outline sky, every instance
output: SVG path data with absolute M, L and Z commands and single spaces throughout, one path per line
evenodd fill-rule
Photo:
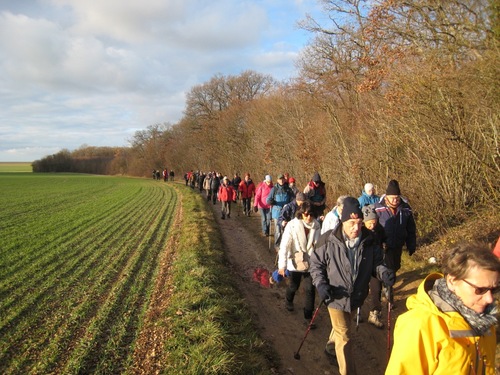
M 58 152 L 63 149 L 74 150 L 84 146 L 128 146 L 135 132 L 160 123 L 174 124 L 182 118 L 187 94 L 194 86 L 207 82 L 216 75 L 237 75 L 249 69 L 282 80 L 297 76 L 295 63 L 299 53 L 313 36 L 296 26 L 308 14 L 313 16 L 321 13 L 320 3 L 316 0 L 0 0 L 0 161 L 30 162 Z

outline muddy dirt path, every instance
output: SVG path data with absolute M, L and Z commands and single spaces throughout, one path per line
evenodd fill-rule
M 281 364 L 278 368 L 270 370 L 274 374 L 338 374 L 338 369 L 330 364 L 324 353 L 324 348 L 331 329 L 328 313 L 324 306 L 320 309 L 316 319 L 317 328 L 310 331 L 300 351 L 300 361 L 293 358 L 307 330 L 302 313 L 304 294 L 301 287 L 294 299 L 295 310 L 291 313 L 284 308 L 284 300 L 286 285 L 282 283 L 268 287 L 265 282 L 268 277 L 263 277 L 261 282 L 256 281 L 256 270 L 265 269 L 271 272 L 275 269 L 275 250 L 268 247 L 268 238 L 262 236 L 260 228 L 260 215 L 254 212 L 249 218 L 243 215 L 241 205 L 232 205 L 231 218 L 222 220 L 220 213 L 220 204 L 213 205 L 210 203 L 221 231 L 225 245 L 227 256 L 236 275 L 235 280 L 249 306 L 260 331 L 262 338 L 272 346 L 279 356 Z M 366 322 L 368 312 L 364 308 L 361 315 L 364 321 L 360 323 L 354 341 L 354 345 L 358 374 L 363 375 L 379 375 L 384 373 L 387 359 L 387 328 L 379 329 Z M 414 292 L 419 280 L 412 280 L 411 274 L 396 283 L 395 290 L 397 309 L 391 313 L 391 327 L 393 327 L 397 315 L 405 311 L 403 298 Z M 387 325 L 387 312 L 384 304 L 383 318 Z M 404 289 L 401 285 L 403 279 L 406 279 Z

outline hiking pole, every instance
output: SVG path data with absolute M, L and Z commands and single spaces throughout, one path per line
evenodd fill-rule
M 392 287 L 387 287 L 387 299 L 388 303 L 387 308 L 387 364 L 389 361 L 391 350 L 391 311 L 392 305 L 391 307 L 392 301 L 391 303 L 392 291 Z
M 274 221 L 272 218 L 270 221 L 269 235 L 268 239 L 268 247 L 269 251 L 271 248 L 271 244 L 272 242 L 271 237 L 272 235 L 274 239 L 273 233 Z
M 321 306 L 323 305 L 325 301 L 323 300 L 322 300 L 316 309 L 310 322 L 307 328 L 304 336 L 297 351 L 294 354 L 294 359 L 299 360 L 300 360 L 300 355 L 299 353 L 302 346 L 308 334 L 311 329 L 311 325 L 312 326 L 317 315 Z
M 356 318 L 356 331 L 357 331 L 359 327 L 360 317 L 360 311 L 361 313 L 360 309 L 362 308 L 358 307 L 357 309 Z

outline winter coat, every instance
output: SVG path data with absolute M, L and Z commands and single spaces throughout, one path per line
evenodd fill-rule
M 317 187 L 316 187 L 313 181 L 310 181 L 307 185 L 304 190 L 304 193 L 309 200 L 313 203 L 320 203 L 324 206 L 326 202 L 326 193 L 325 184 L 321 181 Z
M 271 214 L 273 219 L 277 220 L 279 217 L 282 209 L 284 205 L 292 201 L 293 199 L 293 194 L 287 183 L 282 185 L 279 184 L 274 185 L 266 199 L 266 203 L 270 206 L 272 206 Z
M 261 182 L 257 188 L 256 191 L 254 201 L 254 206 L 258 208 L 260 208 L 269 209 L 270 207 L 266 202 L 266 200 L 273 186 L 272 182 L 269 186 L 266 182 Z
M 380 200 L 380 202 L 375 204 L 375 209 L 379 218 L 379 222 L 384 228 L 386 236 L 386 243 L 389 248 L 402 248 L 406 243 L 406 247 L 411 255 L 416 249 L 416 226 L 411 207 L 403 200 L 397 208 L 395 215 L 387 205 L 383 196 Z
M 321 235 L 329 230 L 331 230 L 335 229 L 340 222 L 340 219 L 339 214 L 337 210 L 339 206 L 335 206 L 331 211 L 326 214 L 321 228 Z
M 210 190 L 211 180 L 211 178 L 207 176 L 204 180 L 203 183 L 203 189 L 206 190 Z
M 319 238 L 320 234 L 320 224 L 315 220 L 310 224 L 312 225 L 307 236 L 304 225 L 303 220 L 298 218 L 295 218 L 286 225 L 282 238 L 278 254 L 278 269 L 285 269 L 291 271 L 296 271 L 296 269 L 293 261 L 295 253 L 300 251 L 306 253 L 310 256 L 313 252 L 315 245 Z
M 236 199 L 236 192 L 231 185 L 229 185 L 221 184 L 218 193 L 218 197 L 216 198 L 220 201 L 228 202 L 229 201 L 235 201 Z
M 333 230 L 322 234 L 311 257 L 309 270 L 312 276 L 313 282 L 317 289 L 321 285 L 326 285 L 330 287 L 331 300 L 328 306 L 349 313 L 362 305 L 368 294 L 370 280 L 372 276 L 382 281 L 382 274 L 386 271 L 390 272 L 383 263 L 383 255 L 382 250 L 375 242 L 369 230 L 362 226 L 360 242 L 355 252 L 355 262 L 357 274 L 353 283 L 353 272 L 347 252 L 348 250 L 343 238 L 343 225 L 339 225 Z
M 234 177 L 231 182 L 231 184 L 235 190 L 238 190 L 239 188 L 240 183 L 242 180 L 239 176 L 238 177 Z
M 244 180 L 241 181 L 239 185 L 239 189 L 241 196 L 242 199 L 253 198 L 251 197 L 255 195 L 255 189 L 256 191 L 255 185 L 251 179 L 249 179 L 248 182 Z
M 219 188 L 221 184 L 221 183 L 220 179 L 216 176 L 212 176 L 212 178 L 210 180 L 210 189 L 213 191 L 217 191 Z
M 323 215 L 323 213 L 326 207 L 326 192 L 325 185 L 321 180 L 318 186 L 315 186 L 314 182 L 311 180 L 305 188 L 304 193 L 306 197 L 312 204 L 312 212 L 314 217 L 318 218 Z
M 288 222 L 292 221 L 295 217 L 295 214 L 298 208 L 298 206 L 296 200 L 294 200 L 289 203 L 285 205 L 281 211 L 280 215 L 278 219 L 277 224 L 282 227 L 283 222 Z
M 361 195 L 358 199 L 361 208 L 362 208 L 367 205 L 378 203 L 380 199 L 380 197 L 374 194 L 375 195 L 369 195 L 363 190 Z
M 201 188 L 203 188 L 204 180 L 206 179 L 206 175 L 204 174 L 199 174 L 198 179 L 198 186 Z
M 370 230 L 375 241 L 378 245 L 382 247 L 386 242 L 386 238 L 385 231 L 381 224 L 378 221 L 373 230 Z
M 293 198 L 295 198 L 297 194 L 300 190 L 298 189 L 296 185 L 291 186 L 289 185 L 290 188 L 293 194 Z
M 413 375 L 431 374 L 436 375 L 465 375 L 480 374 L 495 375 L 495 365 L 496 329 L 494 325 L 485 336 L 476 336 L 466 320 L 456 311 L 449 311 L 445 312 L 435 304 L 429 295 L 435 281 L 443 277 L 443 275 L 435 273 L 429 275 L 419 286 L 416 294 L 409 297 L 406 304 L 409 311 L 399 316 L 395 325 L 393 348 L 385 374 L 390 375 L 402 374 Z M 451 309 L 447 303 L 445 311 Z

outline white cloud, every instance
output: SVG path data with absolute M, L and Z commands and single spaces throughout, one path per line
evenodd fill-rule
M 296 22 L 316 0 L 213 0 L 107 0 L 99 1 L 77 0 L 4 0 L 0 5 L 0 161 L 27 161 L 37 159 L 63 148 L 74 149 L 83 144 L 109 146 L 126 145 L 135 129 L 144 129 L 153 123 L 176 122 L 181 118 L 186 94 L 193 86 L 207 81 L 216 74 L 235 74 L 250 69 L 282 79 L 294 74 L 294 59 L 304 40 L 304 34 L 296 29 Z

